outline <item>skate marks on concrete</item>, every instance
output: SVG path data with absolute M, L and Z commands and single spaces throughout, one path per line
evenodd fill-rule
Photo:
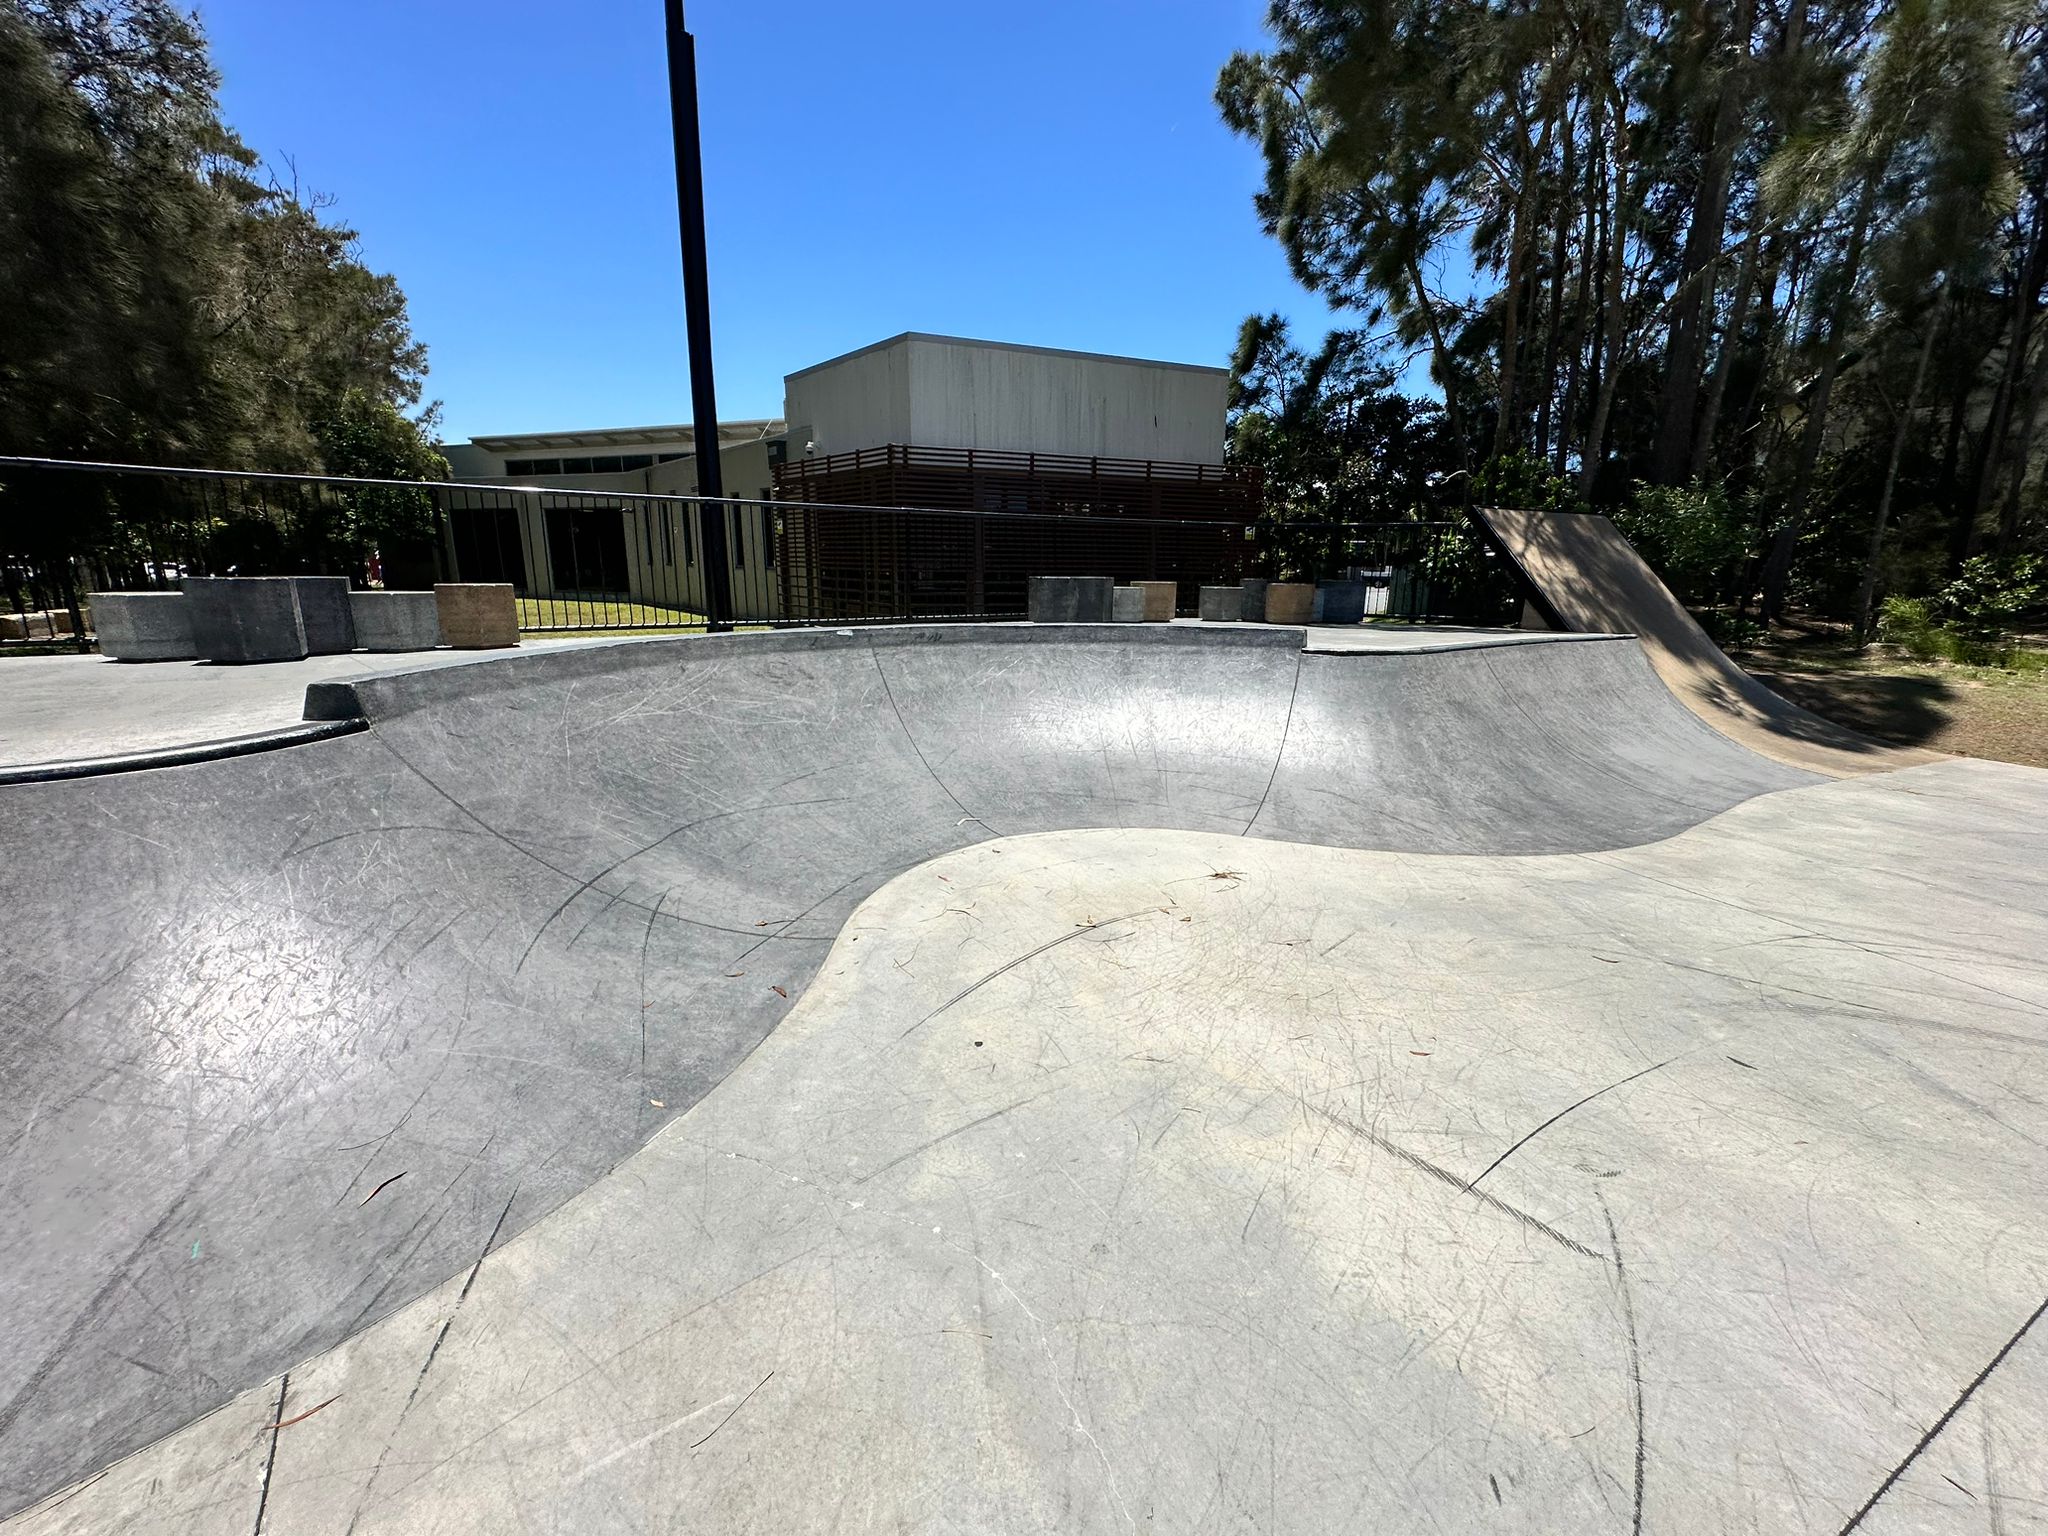
M 2048 1371 L 2039 1319 L 2048 1288 L 2048 1119 L 2037 1091 L 2048 1005 L 2048 774 L 1955 762 L 1762 797 L 1652 847 L 1558 856 L 1453 858 L 1336 850 L 1188 832 L 1100 830 L 1003 837 L 907 869 L 853 913 L 800 1006 L 720 1085 L 615 1170 L 412 1305 L 9 1526 L 10 1531 L 245 1531 L 1034 1529 L 2025 1531 L 2048 1509 Z

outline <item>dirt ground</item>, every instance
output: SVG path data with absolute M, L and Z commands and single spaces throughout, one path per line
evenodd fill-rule
M 1763 642 L 1733 654 L 1736 661 L 1782 696 L 1826 718 L 1879 740 L 2048 768 L 2048 643 L 2031 636 L 2024 665 L 2011 669 L 1917 660 L 1881 644 L 1859 654 L 1840 627 L 1795 623 L 1775 630 Z

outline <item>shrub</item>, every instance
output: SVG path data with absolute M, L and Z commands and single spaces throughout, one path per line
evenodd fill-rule
M 1747 523 L 1730 505 L 1724 492 L 1717 486 L 1656 487 L 1639 485 L 1630 504 L 1614 510 L 1614 523 L 1682 601 L 1697 605 L 1717 601 L 1726 595 L 1749 551 Z
M 1952 638 L 1936 623 L 1927 600 L 1894 596 L 1884 599 L 1879 618 L 1878 635 L 1884 642 L 1898 646 L 1916 659 L 1927 660 L 1948 656 L 1952 649 Z
M 2041 602 L 2048 587 L 2041 557 L 2029 554 L 2007 557 L 1978 556 L 1965 561 L 1958 575 L 1936 595 L 1932 605 L 1934 616 L 1962 637 L 1983 646 L 1997 647 L 2018 617 Z

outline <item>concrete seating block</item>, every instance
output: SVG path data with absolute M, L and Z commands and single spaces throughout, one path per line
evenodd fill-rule
M 1265 622 L 1267 593 L 1271 583 L 1267 578 L 1246 578 L 1241 584 L 1242 597 L 1241 604 L 1241 619 L 1246 622 Z
M 519 645 L 517 604 L 511 584 L 442 584 L 434 586 L 441 632 L 450 646 L 461 649 L 495 648 Z
M 1170 581 L 1148 581 L 1131 582 L 1130 587 L 1144 594 L 1143 621 L 1161 623 L 1170 622 L 1174 616 L 1177 603 L 1177 583 Z
M 101 656 L 123 661 L 184 660 L 197 657 L 186 598 L 181 592 L 92 593 L 87 597 Z
M 357 642 L 352 615 L 348 580 L 344 577 L 290 577 L 296 588 L 309 654 L 343 654 L 355 649 Z
M 357 591 L 349 594 L 354 634 L 358 644 L 372 652 L 399 652 L 432 650 L 441 643 L 438 598 L 434 592 Z
M 1114 582 L 1110 577 L 1080 576 L 1033 576 L 1029 578 L 1027 616 L 1033 623 L 1104 623 L 1112 621 Z
M 72 626 L 69 611 L 61 609 L 7 613 L 0 613 L 0 638 L 17 640 L 36 639 L 53 639 L 71 634 Z
M 181 583 L 196 651 L 204 660 L 234 664 L 303 659 L 309 652 L 294 578 L 284 577 L 187 578 Z
M 1200 589 L 1199 616 L 1204 622 L 1239 622 L 1242 610 L 1242 589 L 1236 586 L 1204 586 Z
M 1328 624 L 1357 624 L 1363 620 L 1366 602 L 1366 588 L 1363 580 L 1337 580 L 1319 583 L 1318 590 L 1321 602 L 1320 622 Z
M 1265 614 L 1267 623 L 1297 625 L 1310 622 L 1315 591 L 1312 583 L 1271 582 L 1267 588 Z
M 1140 623 L 1146 619 L 1146 594 L 1135 586 L 1122 586 L 1114 588 L 1112 596 L 1112 621 L 1118 623 Z

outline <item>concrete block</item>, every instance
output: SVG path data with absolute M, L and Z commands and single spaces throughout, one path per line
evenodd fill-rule
M 61 609 L 0 613 L 0 638 L 17 640 L 32 639 L 51 639 L 70 635 L 72 631 L 71 618 L 68 611 Z
M 1063 623 L 1104 623 L 1113 621 L 1113 578 L 1090 576 L 1031 576 L 1029 580 L 1027 615 L 1032 622 Z
M 1135 586 L 1122 586 L 1114 589 L 1112 595 L 1112 621 L 1118 623 L 1139 623 L 1146 619 L 1146 594 Z
M 309 654 L 343 654 L 355 649 L 357 642 L 352 616 L 348 580 L 344 577 L 314 576 L 290 578 L 296 589 Z
M 1246 578 L 1242 583 L 1241 619 L 1246 622 L 1265 622 L 1267 592 L 1271 584 L 1267 578 Z
M 1204 586 L 1200 589 L 1199 616 L 1204 622 L 1236 622 L 1240 620 L 1242 609 L 1242 589 L 1236 586 Z
M 1273 582 L 1268 586 L 1266 594 L 1266 622 L 1276 624 L 1305 624 L 1311 621 L 1315 589 L 1313 584 Z
M 294 579 L 285 577 L 186 578 L 181 582 L 195 648 L 202 659 L 222 663 L 245 663 L 303 659 L 309 652 Z
M 1363 580 L 1338 580 L 1320 583 L 1317 589 L 1322 601 L 1319 621 L 1328 624 L 1356 624 L 1362 621 L 1365 612 L 1366 588 Z
M 511 584 L 440 584 L 434 587 L 441 633 L 449 645 L 456 648 L 494 648 L 519 644 L 517 604 Z
M 100 654 L 111 659 L 129 661 L 191 659 L 197 656 L 186 598 L 180 592 L 140 592 L 132 593 L 93 593 L 88 598 Z
M 438 601 L 435 592 L 357 591 L 349 595 L 356 642 L 371 652 L 399 652 L 431 650 L 441 643 Z
M 1148 581 L 1130 582 L 1131 588 L 1144 594 L 1143 618 L 1145 622 L 1166 623 L 1173 619 L 1177 604 L 1177 583 L 1170 581 Z

